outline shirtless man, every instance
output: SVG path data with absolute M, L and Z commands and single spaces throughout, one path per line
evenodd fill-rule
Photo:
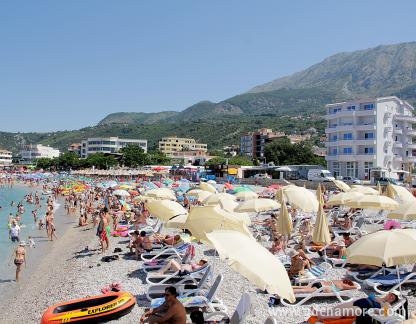
M 13 254 L 14 256 L 14 263 L 16 266 L 16 282 L 20 281 L 19 280 L 19 276 L 21 271 L 21 267 L 23 264 L 24 263 L 26 267 L 26 255 L 25 244 L 24 242 L 20 242 Z
M 181 302 L 177 298 L 177 292 L 175 287 L 170 286 L 165 289 L 165 302 L 160 306 L 156 308 L 151 309 L 143 314 L 140 319 L 140 323 L 160 324 L 164 323 L 175 324 L 186 324 L 186 311 L 184 307 Z

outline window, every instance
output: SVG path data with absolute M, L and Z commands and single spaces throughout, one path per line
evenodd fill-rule
M 346 140 L 352 140 L 352 133 L 346 133 L 343 135 L 343 139 Z
M 372 133 L 365 133 L 364 136 L 365 139 L 373 139 L 374 137 L 374 133 L 370 132 Z
M 347 109 L 349 111 L 354 111 L 355 109 L 355 105 L 351 105 L 353 106 L 348 106 Z
M 374 108 L 374 104 L 372 103 L 370 104 L 364 104 L 363 108 L 365 109 L 363 110 L 373 110 Z
M 343 148 L 343 154 L 348 154 L 346 155 L 352 154 L 352 148 L 350 147 L 347 147 Z
M 354 162 L 346 162 L 346 175 L 350 177 L 356 177 L 356 163 Z
M 364 153 L 367 154 L 374 154 L 374 148 L 372 147 L 365 147 L 364 149 Z
M 373 162 L 364 162 L 364 175 L 366 180 L 369 180 L 370 178 L 370 169 L 374 168 L 373 167 Z
M 333 150 L 332 148 L 330 153 L 332 153 L 329 155 L 336 156 L 338 151 L 337 152 L 337 148 L 333 148 Z

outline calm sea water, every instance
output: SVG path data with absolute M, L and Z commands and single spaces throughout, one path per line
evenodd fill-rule
M 25 210 L 21 218 L 22 225 L 20 235 L 20 240 L 27 241 L 29 235 L 35 238 L 39 236 L 39 229 L 35 226 L 32 214 L 32 210 L 37 209 L 37 213 L 38 217 L 44 217 L 46 210 L 46 202 L 47 196 L 43 195 L 40 189 L 26 187 L 22 185 L 17 185 L 12 188 L 0 188 L 0 206 L 2 207 L 0 210 L 0 275 L 6 271 L 10 272 L 10 268 L 8 268 L 8 263 L 10 259 L 10 256 L 13 252 L 17 244 L 10 242 L 8 230 L 8 221 L 10 212 L 11 213 L 16 216 L 18 202 L 22 201 Z M 37 208 L 34 204 L 27 203 L 24 198 L 26 194 L 32 193 L 33 195 L 37 191 L 41 198 L 41 209 Z M 14 201 L 14 206 L 10 206 L 12 201 Z

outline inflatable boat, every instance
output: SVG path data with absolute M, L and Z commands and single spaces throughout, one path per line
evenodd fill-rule
M 56 304 L 48 308 L 43 314 L 41 324 L 58 323 L 100 323 L 118 318 L 130 312 L 134 306 L 136 301 L 134 296 L 128 292 L 111 292 L 106 294 L 73 300 Z

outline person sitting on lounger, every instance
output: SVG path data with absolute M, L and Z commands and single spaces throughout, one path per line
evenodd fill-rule
M 344 241 L 339 241 L 338 243 L 332 244 L 326 248 L 326 253 L 328 257 L 333 258 L 337 258 L 342 259 L 346 258 L 346 245 Z
M 337 305 L 331 309 L 315 310 L 313 311 L 313 315 L 318 317 L 318 320 L 329 319 L 338 319 L 342 317 L 356 316 L 356 324 L 372 323 L 372 320 L 370 316 L 366 314 L 366 311 L 371 308 L 381 308 L 384 303 L 392 305 L 398 301 L 398 296 L 394 293 L 391 292 L 383 297 L 379 298 L 374 297 L 370 295 L 369 297 L 365 298 L 361 298 L 354 301 Z
M 275 238 L 271 247 L 269 250 L 272 254 L 278 254 L 284 250 L 284 244 L 282 239 L 280 236 Z
M 169 260 L 169 262 L 162 268 L 157 272 L 158 275 L 162 275 L 166 273 L 167 272 L 176 272 L 178 271 L 183 273 L 184 272 L 191 272 L 199 269 L 203 267 L 208 261 L 207 259 L 203 258 L 201 259 L 200 259 L 198 263 L 194 264 L 181 264 L 177 261 L 174 259 Z
M 291 265 L 288 272 L 290 278 L 300 275 L 304 273 L 305 268 L 310 268 L 310 263 L 306 260 L 305 260 L 300 256 L 299 252 L 293 249 L 287 254 L 291 257 Z
M 315 265 L 315 263 L 312 259 L 307 256 L 304 242 L 302 240 L 299 244 L 295 245 L 294 249 L 297 251 L 303 260 L 305 260 L 309 262 L 309 265 Z
M 292 286 L 294 293 L 312 293 L 319 289 L 323 287 L 322 291 L 325 293 L 330 293 L 336 290 L 340 291 L 345 290 L 357 289 L 359 287 L 355 285 L 353 281 L 346 279 L 343 280 L 323 281 L 316 282 L 311 286 Z

